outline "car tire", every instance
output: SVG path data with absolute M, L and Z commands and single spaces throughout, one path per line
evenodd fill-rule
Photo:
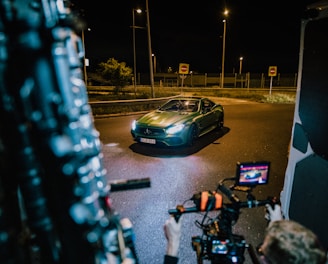
M 192 146 L 197 138 L 198 137 L 197 132 L 197 128 L 195 124 L 192 124 L 190 127 L 188 134 L 187 144 L 188 146 Z
M 218 121 L 217 125 L 217 129 L 219 130 L 223 128 L 224 124 L 224 114 L 222 114 Z

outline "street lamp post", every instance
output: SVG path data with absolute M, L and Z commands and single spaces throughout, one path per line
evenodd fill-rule
M 223 42 L 222 59 L 222 64 L 221 81 L 221 88 L 224 88 L 224 75 L 225 59 L 225 50 L 226 34 L 226 22 L 227 22 L 225 18 L 223 21 L 224 27 L 223 38 Z M 223 13 L 225 17 L 227 17 L 229 12 L 226 8 Z
M 226 30 L 226 20 L 223 20 L 224 26 L 223 38 L 223 42 L 222 59 L 222 64 L 221 81 L 221 88 L 224 88 L 224 74 L 225 58 L 225 46 Z
M 150 79 L 151 89 L 151 93 L 153 99 L 155 97 L 154 90 L 154 75 L 153 70 L 152 53 L 151 41 L 150 26 L 149 9 L 148 4 L 148 0 L 146 0 L 146 4 L 147 18 L 147 27 L 148 43 L 149 61 Z
M 243 57 L 240 57 L 239 59 L 240 63 L 239 70 L 239 74 L 243 73 L 242 72 L 242 69 Z
M 136 11 L 139 15 L 142 11 L 141 9 L 133 9 L 132 12 L 133 23 L 132 27 L 133 31 L 133 48 L 134 66 L 134 80 L 133 82 L 135 95 L 136 97 L 136 86 L 137 78 L 136 61 L 136 47 L 135 30 L 136 29 L 135 22 L 135 13 Z
M 87 72 L 86 68 L 87 64 L 86 54 L 85 43 L 84 30 L 83 28 L 81 36 L 82 40 L 83 50 L 83 65 L 84 77 L 85 85 L 87 85 Z M 90 31 L 90 28 L 87 28 L 88 31 Z
M 156 55 L 154 54 L 152 54 L 153 60 L 153 71 L 155 75 L 157 70 L 156 67 L 157 63 L 156 59 Z

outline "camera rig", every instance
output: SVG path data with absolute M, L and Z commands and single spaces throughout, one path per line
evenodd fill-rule
M 230 178 L 226 178 L 220 181 L 215 191 L 204 191 L 194 194 L 190 200 L 194 203 L 194 207 L 186 207 L 183 205 L 179 205 L 174 209 L 169 209 L 168 213 L 174 216 L 177 222 L 181 215 L 187 213 L 204 213 L 201 221 L 196 221 L 195 224 L 202 230 L 202 234 L 197 236 L 192 236 L 192 248 L 196 253 L 197 259 L 197 263 L 201 264 L 204 260 L 208 260 L 212 263 L 228 264 L 233 263 L 244 263 L 245 259 L 244 254 L 247 248 L 253 263 L 258 263 L 257 257 L 254 249 L 252 245 L 246 243 L 246 239 L 241 235 L 233 233 L 232 228 L 237 222 L 242 208 L 251 208 L 268 205 L 274 206 L 278 202 L 278 198 L 269 196 L 266 200 L 257 200 L 252 192 L 257 185 L 262 184 L 268 183 L 268 179 L 270 164 L 269 162 L 256 162 L 254 163 L 237 163 L 237 173 L 236 177 Z M 238 185 L 248 175 L 253 175 L 259 179 L 260 174 L 266 178 L 265 183 L 262 180 L 252 181 L 248 184 Z M 237 192 L 241 192 L 246 193 L 246 199 L 243 201 L 238 197 Z M 218 214 L 213 218 L 209 216 L 209 211 L 218 211 Z M 223 183 L 227 181 L 234 181 L 233 185 L 228 187 Z M 223 203 L 223 195 L 229 199 L 228 203 Z M 248 169 L 239 170 L 244 167 Z

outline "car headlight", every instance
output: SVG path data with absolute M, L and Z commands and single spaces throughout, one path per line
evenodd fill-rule
M 134 130 L 136 129 L 136 120 L 134 120 L 131 125 L 131 129 Z
M 167 129 L 166 128 L 166 133 L 169 134 L 174 134 L 178 133 L 183 130 L 184 126 L 184 124 L 180 124 L 178 125 L 172 126 Z

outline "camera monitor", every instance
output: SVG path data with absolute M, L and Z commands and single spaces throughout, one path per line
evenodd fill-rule
M 265 161 L 260 161 L 258 162 L 244 162 L 242 163 L 238 162 L 237 164 L 236 185 L 239 186 L 253 186 L 267 184 L 269 179 L 270 163 L 271 162 Z

